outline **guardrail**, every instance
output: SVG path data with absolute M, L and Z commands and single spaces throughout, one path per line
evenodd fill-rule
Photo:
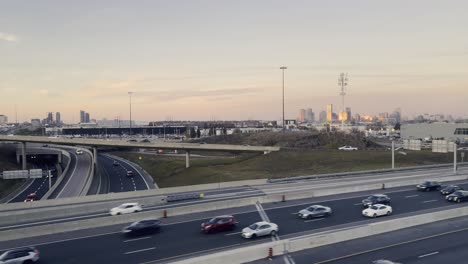
M 80 196 L 86 196 L 90 188 L 94 175 L 95 165 L 93 161 L 94 161 L 93 154 L 88 149 L 84 148 L 81 148 L 90 155 L 91 159 L 91 169 L 89 172 L 85 185 L 81 191 L 79 195 Z
M 71 162 L 71 158 L 70 154 L 66 151 L 61 149 L 57 149 L 55 150 L 61 151 L 62 155 L 64 155 L 68 160 L 67 164 L 61 175 L 58 175 L 57 179 L 55 183 L 52 187 L 51 189 L 50 189 L 42 196 L 41 200 L 47 200 L 50 196 L 57 188 L 63 180 L 64 177 L 68 172 Z M 62 159 L 63 161 L 63 156 Z
M 365 175 L 382 173 L 391 172 L 399 172 L 419 170 L 425 169 L 438 168 L 443 168 L 447 167 L 448 168 L 453 167 L 453 163 L 449 163 L 445 164 L 441 164 L 427 165 L 406 167 L 393 169 L 381 169 L 361 171 L 349 172 L 334 173 L 311 175 L 303 176 L 299 176 L 284 178 L 272 179 L 268 179 L 268 183 L 289 182 L 303 180 L 316 179 L 331 178 L 335 178 L 360 175 Z M 458 167 L 464 167 L 468 165 L 468 161 L 463 163 L 458 163 Z

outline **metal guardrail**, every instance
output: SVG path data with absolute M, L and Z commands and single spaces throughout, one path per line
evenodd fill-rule
M 185 193 L 187 194 L 183 194 L 169 195 L 167 197 L 167 202 L 172 202 L 188 200 L 192 200 L 204 198 L 202 193 Z
M 322 174 L 302 176 L 274 179 L 268 179 L 267 182 L 269 183 L 292 182 L 301 180 L 320 179 L 333 178 L 348 177 L 360 175 L 378 174 L 379 173 L 393 172 L 412 171 L 416 170 L 436 168 L 453 167 L 453 163 L 446 163 L 448 164 L 443 164 L 427 165 L 408 167 L 392 169 L 382 169 L 361 171 L 336 173 Z M 468 165 L 468 161 L 463 163 L 458 163 L 458 167 L 464 167 Z

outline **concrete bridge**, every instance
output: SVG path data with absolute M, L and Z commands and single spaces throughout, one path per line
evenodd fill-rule
M 16 142 L 21 143 L 21 152 L 23 163 L 22 165 L 24 170 L 26 167 L 26 143 L 34 143 L 79 146 L 87 146 L 93 148 L 93 163 L 96 164 L 97 160 L 97 148 L 102 147 L 140 148 L 145 149 L 165 149 L 184 150 L 186 153 L 186 168 L 190 167 L 190 152 L 198 150 L 207 151 L 243 152 L 259 152 L 265 154 L 280 150 L 280 147 L 264 146 L 227 145 L 223 144 L 209 144 L 187 143 L 161 142 L 129 142 L 121 140 L 94 139 L 72 138 L 55 138 L 35 136 L 0 136 L 0 142 Z

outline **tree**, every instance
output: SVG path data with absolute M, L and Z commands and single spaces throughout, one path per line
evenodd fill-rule
M 401 127 L 401 124 L 398 122 L 397 122 L 394 127 L 395 132 L 396 131 L 399 131 Z
M 196 132 L 196 137 L 199 138 L 201 137 L 201 132 L 199 128 L 198 128 Z

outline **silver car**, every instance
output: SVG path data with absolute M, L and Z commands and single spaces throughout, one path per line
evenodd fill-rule
M 27 247 L 25 248 L 21 248 L 8 251 L 7 251 L 1 255 L 0 256 L 0 264 L 13 263 L 34 263 L 38 261 L 39 259 L 39 251 L 33 247 Z
M 332 213 L 332 209 L 329 207 L 324 206 L 320 205 L 312 205 L 298 212 L 298 216 L 303 219 L 307 219 L 311 218 L 320 217 L 330 216 Z
M 263 236 L 270 235 L 274 236 L 279 230 L 278 225 L 274 224 L 275 223 L 263 222 L 257 222 L 245 228 L 242 231 L 242 232 L 241 236 L 245 238 L 253 238 Z

